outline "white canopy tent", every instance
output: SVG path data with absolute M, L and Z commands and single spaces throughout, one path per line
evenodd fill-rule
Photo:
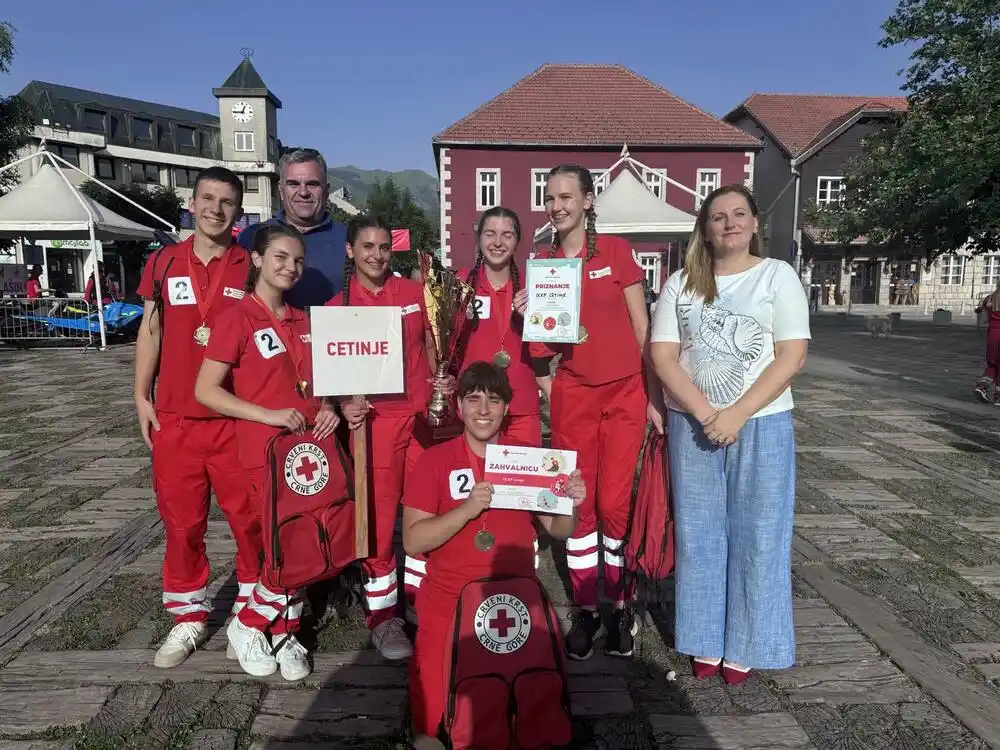
M 154 239 L 154 230 L 125 218 L 103 206 L 84 194 L 74 186 L 63 172 L 62 166 L 77 171 L 87 179 L 91 177 L 60 157 L 44 150 L 40 150 L 0 168 L 0 174 L 38 157 L 43 162 L 36 173 L 0 199 L 0 239 L 55 239 L 62 240 L 85 239 L 90 241 L 90 264 L 95 270 L 95 286 L 102 351 L 106 346 L 106 333 L 103 312 L 102 292 L 96 262 L 96 241 L 141 241 Z M 107 185 L 95 180 L 101 186 L 144 212 L 175 234 L 177 230 L 170 224 Z
M 685 212 L 657 197 L 635 175 L 646 167 L 631 157 L 625 147 L 619 160 L 604 175 L 610 175 L 615 168 L 624 163 L 624 168 L 598 196 L 594 206 L 597 216 L 597 232 L 621 235 L 636 241 L 656 241 L 668 236 L 682 236 L 690 234 L 694 229 L 697 217 Z M 534 233 L 535 245 L 550 242 L 552 238 L 552 226 L 550 221 Z M 670 179 L 666 180 L 695 196 L 696 192 Z

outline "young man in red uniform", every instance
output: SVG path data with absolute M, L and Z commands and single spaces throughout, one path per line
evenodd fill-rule
M 408 658 L 412 653 L 412 646 L 403 629 L 403 620 L 396 615 L 398 600 L 397 564 L 393 546 L 394 529 L 407 470 L 413 466 L 423 450 L 413 434 L 416 414 L 425 409 L 431 396 L 432 375 L 436 367 L 422 285 L 390 273 L 391 228 L 377 218 L 360 216 L 349 223 L 343 294 L 330 300 L 327 305 L 342 306 L 355 305 L 401 307 L 405 370 L 403 394 L 370 396 L 362 407 L 350 398 L 341 399 L 341 409 L 352 430 L 359 429 L 367 419 L 370 425 L 368 457 L 371 470 L 373 553 L 363 564 L 368 580 L 365 586 L 368 615 L 366 620 L 376 648 L 383 657 L 393 660 Z M 422 568 L 422 561 L 407 558 L 406 568 Z M 454 387 L 452 382 L 440 383 L 444 391 Z
M 602 629 L 598 605 L 599 526 L 603 544 L 605 594 L 613 606 L 612 621 L 607 624 L 606 652 L 615 656 L 630 656 L 636 631 L 630 593 L 624 584 L 622 546 L 628 523 L 632 482 L 648 418 L 662 434 L 662 393 L 650 367 L 644 377 L 644 360 L 647 349 L 648 316 L 642 282 L 644 276 L 626 240 L 596 233 L 594 182 L 588 169 L 575 165 L 563 165 L 550 171 L 545 192 L 545 207 L 556 235 L 550 258 L 584 258 L 581 297 L 581 339 L 576 345 L 532 345 L 532 355 L 544 360 L 557 353 L 562 355 L 553 379 L 543 378 L 542 387 L 550 403 L 551 447 L 577 451 L 588 487 L 587 502 L 580 508 L 580 523 L 565 548 L 575 604 L 579 607 L 565 642 L 568 657 L 585 660 L 593 654 L 593 642 Z
M 477 225 L 478 250 L 475 264 L 469 272 L 458 271 L 476 291 L 475 307 L 478 318 L 476 325 L 469 331 L 463 350 L 462 370 L 471 362 L 488 361 L 505 370 L 513 391 L 503 432 L 505 442 L 511 445 L 540 447 L 542 436 L 538 387 L 528 346 L 522 342 L 523 315 L 527 302 L 527 292 L 521 287 L 516 261 L 514 257 L 521 235 L 520 222 L 515 212 L 498 206 L 484 212 Z
M 146 262 L 138 292 L 145 299 L 144 316 L 136 346 L 135 399 L 142 435 L 152 453 L 154 492 L 167 537 L 163 570 L 163 602 L 176 624 L 155 656 L 154 665 L 166 669 L 181 664 L 206 637 L 206 623 L 212 608 L 206 590 L 210 570 L 204 542 L 212 490 L 227 518 L 237 546 L 236 575 L 241 589 L 234 611 L 242 606 L 257 580 L 261 551 L 260 524 L 250 501 L 247 484 L 240 465 L 234 422 L 196 402 L 194 384 L 214 325 L 221 312 L 243 300 L 248 268 L 248 253 L 233 242 L 232 229 L 242 210 L 242 184 L 234 172 L 214 166 L 199 173 L 189 207 L 195 219 L 195 233 L 188 240 L 159 250 Z
M 291 226 L 276 224 L 263 227 L 254 235 L 251 254 L 253 269 L 244 300 L 218 317 L 195 387 L 196 400 L 215 411 L 238 420 L 237 433 L 241 462 L 247 475 L 257 512 L 262 516 L 271 491 L 265 487 L 268 443 L 285 429 L 300 432 L 313 423 L 313 438 L 324 441 L 340 423 L 331 405 L 312 395 L 311 325 L 304 312 L 288 305 L 284 295 L 302 278 L 305 250 L 301 234 Z M 283 677 L 291 681 L 303 679 L 311 672 L 307 651 L 295 638 L 302 609 L 301 592 L 289 592 L 277 584 L 276 572 L 265 566 L 248 602 L 229 623 L 227 634 L 242 668 L 249 674 L 263 678 L 280 669 Z M 275 653 L 264 632 L 269 630 L 281 645 Z
M 403 502 L 403 543 L 408 555 L 427 555 L 427 575 L 419 591 L 417 602 L 418 623 L 415 657 L 411 663 L 409 693 L 415 733 L 434 738 L 445 714 L 447 668 L 442 657 L 459 595 L 466 584 L 477 579 L 507 575 L 523 577 L 534 577 L 534 547 L 536 522 L 553 538 L 566 539 L 577 524 L 576 515 L 562 516 L 535 514 L 518 510 L 490 509 L 493 489 L 484 479 L 486 445 L 506 441 L 500 434 L 513 393 L 505 372 L 487 362 L 474 362 L 461 374 L 458 385 L 458 411 L 465 428 L 462 435 L 426 450 L 413 472 L 421 480 L 408 483 Z M 578 507 L 588 492 L 580 471 L 573 472 L 565 490 Z

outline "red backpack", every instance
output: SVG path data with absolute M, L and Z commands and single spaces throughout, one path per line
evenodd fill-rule
M 649 581 L 659 581 L 667 578 L 673 570 L 675 557 L 674 548 L 674 523 L 671 517 L 668 465 L 666 455 L 666 435 L 660 434 L 648 423 L 636 471 L 628 529 L 625 536 L 624 553 L 626 569 L 632 572 L 642 572 Z
M 563 640 L 556 615 L 539 580 L 528 577 L 492 577 L 466 583 L 459 598 L 444 653 L 447 695 L 444 725 L 451 750 L 547 750 L 567 745 L 572 738 L 569 696 L 563 662 Z
M 267 499 L 264 509 L 262 530 L 266 564 L 276 572 L 276 582 L 287 589 L 294 589 L 335 576 L 355 560 L 355 502 L 353 496 L 353 471 L 340 444 L 333 435 L 316 442 L 309 433 L 294 434 L 285 430 L 270 440 L 267 449 L 266 475 Z

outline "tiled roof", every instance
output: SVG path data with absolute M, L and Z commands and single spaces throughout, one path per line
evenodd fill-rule
M 796 156 L 808 149 L 811 145 L 861 110 L 887 110 L 906 111 L 907 99 L 902 96 L 883 96 L 879 97 L 861 96 L 794 94 L 764 94 L 758 93 L 751 96 L 726 116 L 730 121 L 744 111 L 749 114 L 792 156 Z
M 546 64 L 436 136 L 435 144 L 590 146 L 710 146 L 754 148 L 762 145 L 756 138 L 683 100 L 621 65 L 575 64 Z
M 79 105 L 112 110 L 184 123 L 196 124 L 212 128 L 219 128 L 219 117 L 215 115 L 139 100 L 39 81 L 32 80 L 18 94 L 35 109 L 37 116 L 52 118 L 64 122 L 75 122 L 76 116 L 73 106 Z
M 278 108 L 282 107 L 280 100 L 269 90 L 263 80 L 250 61 L 249 56 L 245 56 L 243 60 L 220 87 L 213 89 L 213 94 L 217 96 L 225 95 L 262 96 L 267 98 Z

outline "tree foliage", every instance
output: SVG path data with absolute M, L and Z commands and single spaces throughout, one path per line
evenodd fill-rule
M 28 143 L 32 127 L 30 107 L 18 95 L 7 97 L 0 97 L 0 166 L 6 165 L 16 158 L 19 150 Z M 14 49 L 13 39 L 14 29 L 9 23 L 0 21 L 0 73 L 4 74 L 8 73 L 13 59 Z M 14 169 L 0 175 L 0 196 L 17 183 L 18 177 Z
M 883 26 L 882 48 L 903 45 L 914 47 L 904 85 L 909 101 L 908 111 L 864 142 L 861 154 L 848 165 L 845 174 L 846 198 L 839 208 L 815 212 L 812 219 L 839 241 L 847 242 L 859 236 L 929 258 L 967 246 L 975 253 L 1000 252 L 1000 0 L 903 0 Z
M 169 187 L 158 185 L 148 187 L 138 184 L 132 183 L 127 185 L 115 185 L 115 190 L 176 227 L 179 225 L 184 206 L 182 199 Z M 80 188 L 82 192 L 112 211 L 134 222 L 156 229 L 166 229 L 147 214 L 129 203 L 92 180 L 88 180 Z
M 383 181 L 375 182 L 368 197 L 366 209 L 369 214 L 380 216 L 387 220 L 394 229 L 410 229 L 411 248 L 432 251 L 437 250 L 438 238 L 437 227 L 414 201 L 409 189 L 400 189 L 391 177 Z

